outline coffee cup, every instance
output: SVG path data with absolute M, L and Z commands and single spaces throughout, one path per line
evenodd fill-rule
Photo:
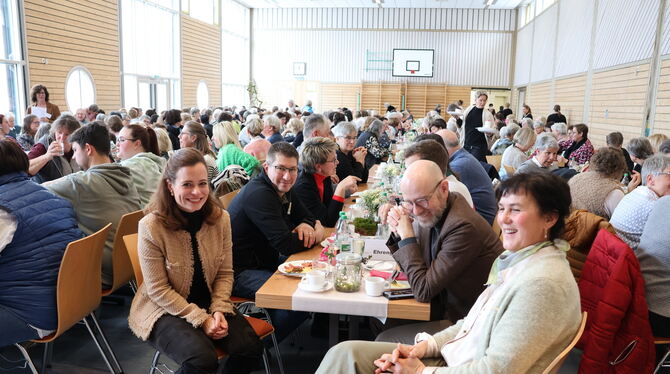
M 313 270 L 306 274 L 305 275 L 302 281 L 305 282 L 306 286 L 312 289 L 318 289 L 322 288 L 325 284 L 326 280 L 326 275 L 324 271 L 318 270 Z
M 377 296 L 381 296 L 384 290 L 390 286 L 389 282 L 387 282 L 384 278 L 373 276 L 365 278 L 365 291 L 367 295 L 375 297 Z

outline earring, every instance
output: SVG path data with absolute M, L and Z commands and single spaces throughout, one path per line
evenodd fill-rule
M 548 238 L 548 229 L 545 228 L 544 231 L 544 237 L 546 241 Z

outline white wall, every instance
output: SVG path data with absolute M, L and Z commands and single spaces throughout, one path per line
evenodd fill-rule
M 514 86 L 518 86 L 564 76 L 588 72 L 590 53 L 593 53 L 592 70 L 601 70 L 616 66 L 650 59 L 652 54 L 660 0 L 558 0 L 558 2 L 547 9 L 528 24 L 518 31 Z M 670 17 L 666 16 L 662 44 L 662 54 L 670 53 Z M 592 35 L 594 20 L 593 13 L 597 2 L 595 34 Z M 670 16 L 670 9 L 666 6 L 665 12 Z M 591 52 L 592 42 L 594 47 Z
M 306 62 L 306 74 L 303 80 L 337 83 L 348 83 L 366 81 L 438 83 L 492 87 L 509 85 L 512 43 L 515 17 L 515 10 L 363 8 L 353 9 L 276 9 L 254 9 L 252 26 L 253 52 L 252 74 L 261 87 L 273 81 L 280 82 L 295 79 L 292 73 L 292 62 Z M 435 50 L 434 78 L 393 78 L 390 70 L 393 48 L 423 48 Z

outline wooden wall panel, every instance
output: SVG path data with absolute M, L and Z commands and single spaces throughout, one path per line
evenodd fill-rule
M 660 75 L 658 85 L 658 89 L 656 103 L 656 108 L 655 121 L 652 133 L 661 133 L 670 136 L 670 58 L 669 58 L 662 61 Z
M 572 125 L 583 122 L 583 111 L 585 96 L 586 75 L 584 74 L 578 76 L 562 79 L 555 80 L 555 94 L 554 92 L 555 104 L 561 105 L 561 112 L 566 116 L 568 123 Z
M 359 109 L 358 99 L 361 92 L 361 84 L 329 84 L 323 83 L 321 86 L 321 108 L 324 110 L 328 110 L 345 107 L 353 111 Z
M 222 105 L 221 88 L 221 36 L 220 27 L 203 22 L 182 14 L 181 19 L 181 35 L 182 41 L 181 45 L 182 67 L 182 103 L 184 107 L 196 106 L 197 101 L 197 87 L 200 81 L 205 80 L 209 91 L 209 105 Z
M 645 102 L 649 80 L 649 63 L 647 63 L 594 73 L 593 77 L 589 116 L 589 137 L 594 146 L 605 146 L 605 135 L 613 131 L 620 131 L 624 137 L 624 144 L 631 139 L 642 135 Z
M 68 111 L 64 92 L 67 75 L 74 66 L 84 66 L 92 75 L 96 90 L 96 102 L 104 111 L 118 110 L 121 106 L 120 49 L 119 17 L 117 0 L 24 0 L 28 64 L 30 75 L 29 85 L 44 84 L 49 90 L 51 102 L 59 106 L 61 111 Z
M 464 107 L 470 106 L 471 87 L 467 86 L 447 86 L 446 99 L 446 103 L 447 105 L 456 101 L 460 99 L 464 101 Z
M 402 92 L 402 84 L 384 83 L 378 82 L 380 83 L 362 83 L 361 88 L 361 109 L 368 110 L 375 110 L 382 115 L 387 113 L 383 103 L 388 103 L 400 109 Z
M 539 119 L 543 117 L 547 118 L 548 114 L 552 113 L 553 103 L 550 102 L 551 98 L 552 81 L 548 81 L 538 84 L 530 84 L 527 89 L 526 104 L 530 106 L 534 119 Z

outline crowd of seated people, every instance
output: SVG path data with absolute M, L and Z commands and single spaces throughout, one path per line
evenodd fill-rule
M 389 319 L 373 329 L 383 341 L 404 341 L 407 345 L 349 342 L 334 347 L 324 359 L 318 372 L 365 372 L 436 366 L 462 366 L 467 373 L 501 365 L 522 372 L 541 372 L 574 335 L 579 322 L 579 296 L 565 259 L 566 243 L 560 240 L 564 219 L 571 209 L 583 209 L 609 220 L 618 236 L 637 253 L 647 286 L 651 324 L 655 332 L 663 332 L 670 314 L 666 299 L 669 260 L 659 233 L 670 192 L 670 143 L 663 135 L 630 139 L 625 148 L 621 133 L 608 134 L 605 147 L 594 150 L 586 124 L 567 126 L 558 108 L 553 125 L 542 117 L 533 121 L 528 107 L 525 121 L 520 127 L 511 113 L 493 123 L 485 106 L 489 95 L 482 92 L 466 110 L 451 108 L 449 124 L 436 109 L 419 121 L 389 105 L 386 114 L 340 108 L 320 114 L 310 103 L 301 110 L 291 100 L 285 110 L 224 107 L 172 109 L 160 112 L 132 108 L 105 112 L 95 104 L 68 115 L 49 102 L 46 86 L 36 87 L 33 111 L 51 116 L 25 115 L 22 128 L 15 130 L 5 115 L 0 121 L 0 224 L 0 270 L 0 283 L 15 276 L 44 298 L 43 314 L 27 314 L 27 307 L 0 291 L 0 317 L 13 327 L 0 340 L 0 346 L 45 336 L 55 329 L 54 285 L 61 256 L 67 243 L 113 223 L 102 255 L 103 288 L 112 284 L 112 240 L 122 214 L 144 209 L 145 217 L 139 224 L 139 253 L 146 280 L 134 299 L 129 320 L 131 331 L 178 363 L 184 372 L 216 372 L 216 345 L 231 354 L 225 372 L 250 372 L 263 350 L 261 343 L 230 301 L 231 295 L 251 299 L 289 255 L 310 249 L 326 238 L 326 227 L 334 227 L 347 197 L 368 180 L 369 170 L 393 154 L 391 145 L 414 131 L 421 135 L 406 147 L 399 203 L 381 204 L 378 219 L 392 229 L 387 245 L 407 277 L 416 299 L 432 305 L 429 325 Z M 251 176 L 225 211 L 215 197 L 214 179 L 235 164 Z M 38 258 L 27 232 L 27 225 L 40 225 L 34 237 L 53 238 L 51 261 L 38 261 L 24 269 L 12 268 L 12 262 Z M 279 342 L 310 317 L 304 312 L 270 309 Z M 481 158 L 488 154 L 502 155 L 499 173 L 504 180 L 496 187 Z M 46 213 L 35 220 L 26 220 L 27 203 Z M 45 282 L 33 285 L 30 274 L 45 273 Z M 508 305 L 499 311 L 486 307 L 497 299 Z M 519 339 L 523 344 L 512 346 L 499 344 L 500 339 Z M 18 190 L 31 199 L 9 199 Z M 502 230 L 500 239 L 491 227 L 495 220 Z M 423 331 L 414 342 L 405 339 Z M 560 313 L 540 313 L 549 308 Z

